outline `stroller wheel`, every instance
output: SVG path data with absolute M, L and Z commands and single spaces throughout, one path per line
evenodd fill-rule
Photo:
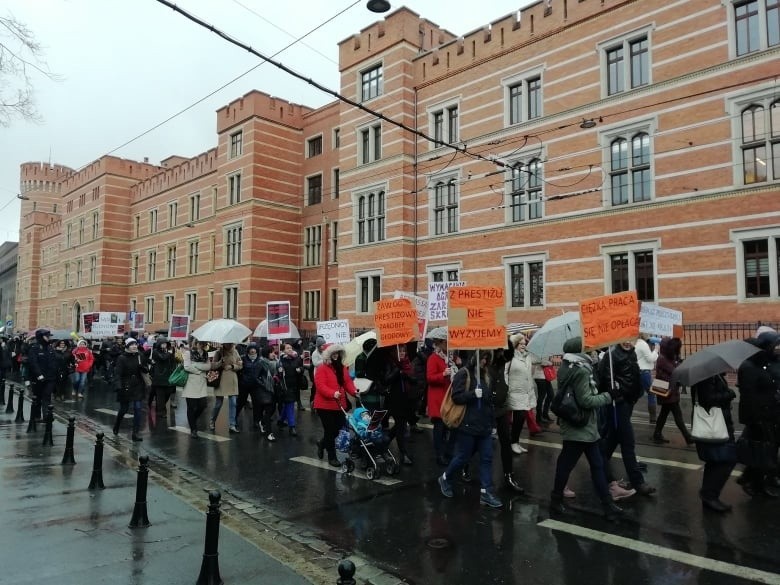
M 373 480 L 378 477 L 378 469 L 377 469 L 373 467 L 367 467 L 365 472 L 366 476 L 369 480 Z
M 355 469 L 355 464 L 353 460 L 349 459 L 346 462 L 347 471 L 348 473 L 352 473 Z

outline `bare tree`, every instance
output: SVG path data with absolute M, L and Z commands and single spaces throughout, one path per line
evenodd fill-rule
M 10 14 L 6 16 L 0 16 L 0 126 L 9 126 L 13 119 L 19 118 L 31 121 L 41 121 L 36 108 L 32 75 L 36 72 L 50 79 L 57 80 L 57 76 L 48 70 L 48 66 L 43 58 L 43 49 L 27 26 Z

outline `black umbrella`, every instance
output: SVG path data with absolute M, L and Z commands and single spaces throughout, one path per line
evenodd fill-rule
M 744 341 L 738 340 L 731 340 L 704 348 L 683 361 L 684 362 L 673 371 L 672 385 L 677 382 L 685 386 L 689 386 L 713 376 L 737 369 L 742 362 L 762 349 Z

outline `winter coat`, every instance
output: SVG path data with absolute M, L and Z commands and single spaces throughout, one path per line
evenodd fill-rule
M 148 369 L 144 363 L 140 354 L 132 352 L 126 350 L 117 360 L 114 373 L 115 387 L 117 394 L 117 400 L 120 402 L 126 402 L 144 400 L 146 393 L 146 386 L 140 373 L 148 372 Z
M 220 397 L 233 396 L 238 395 L 238 377 L 236 372 L 241 370 L 243 364 L 240 356 L 234 347 L 229 352 L 221 349 L 216 352 L 214 360 L 216 365 L 216 369 L 222 369 L 219 387 L 214 389 L 214 397 Z
M 659 353 L 655 366 L 655 377 L 660 380 L 671 382 L 673 371 L 680 363 L 678 358 L 680 345 L 680 340 L 676 338 L 665 338 L 660 342 Z M 670 393 L 667 397 L 657 396 L 657 400 L 659 404 L 674 404 L 679 402 L 680 398 L 680 383 L 669 386 Z
M 340 386 L 336 375 L 336 371 L 329 358 L 327 352 L 323 356 L 323 364 L 318 367 L 315 372 L 315 384 L 317 389 L 312 408 L 324 410 L 339 410 L 340 407 L 346 410 L 349 406 L 345 395 L 346 392 L 356 397 L 357 392 L 347 367 L 343 366 L 343 374 L 344 385 Z M 336 391 L 341 392 L 338 401 L 333 397 Z
M 161 343 L 156 343 L 152 352 L 152 359 L 154 364 L 151 370 L 152 386 L 172 386 L 167 380 L 176 368 L 175 353 L 167 350 L 163 350 Z
M 412 364 L 414 381 L 414 387 L 410 389 L 410 393 L 413 400 L 418 400 L 427 394 L 427 361 L 432 352 L 423 345 L 412 360 Z
M 208 396 L 209 387 L 207 386 L 206 373 L 211 370 L 211 366 L 205 353 L 197 354 L 193 355 L 193 351 L 185 351 L 183 354 L 183 366 L 188 375 L 187 381 L 182 392 L 182 397 L 195 399 L 204 398 Z
M 382 396 L 386 394 L 386 375 L 387 365 L 380 350 L 375 347 L 366 355 L 365 350 L 358 355 L 355 361 L 355 373 L 356 377 L 372 380 L 374 383 L 369 391 L 361 393 L 361 400 L 366 409 L 373 410 L 380 408 Z
M 731 403 L 736 396 L 735 392 L 728 386 L 724 377 L 720 375 L 708 378 L 691 386 L 691 398 L 701 406 L 708 410 L 713 407 L 721 408 L 728 431 L 729 439 L 726 443 L 710 443 L 696 442 L 696 448 L 699 459 L 705 462 L 736 462 L 736 447 L 734 435 L 734 429 L 731 410 Z
M 414 371 L 411 362 L 408 357 L 405 357 L 399 361 L 395 358 L 390 361 L 386 370 L 385 383 L 388 393 L 387 407 L 390 414 L 405 419 L 409 417 L 413 408 L 413 394 L 415 386 Z
M 273 379 L 277 372 L 276 362 L 259 356 L 253 361 L 246 355 L 242 358 L 243 364 L 242 370 L 239 375 L 239 385 L 242 390 L 250 393 L 257 392 L 260 400 L 261 404 L 271 404 L 275 402 L 275 398 L 274 383 Z
M 11 345 L 4 341 L 0 343 L 0 370 L 5 371 L 9 371 L 12 367 L 12 355 L 11 357 L 12 350 Z
M 493 382 L 491 386 L 492 401 L 494 408 L 494 414 L 497 420 L 506 415 L 510 410 L 508 406 L 508 397 L 509 389 L 504 376 L 504 372 L 506 363 L 502 352 L 495 351 L 493 356 L 493 360 L 489 367 L 489 375 Z
M 67 348 L 63 351 L 55 350 L 54 354 L 57 362 L 58 379 L 62 380 L 66 378 L 75 371 L 75 362 L 71 351 Z
M 758 425 L 777 422 L 780 418 L 780 405 L 778 393 L 780 389 L 780 379 L 776 379 L 778 368 L 772 346 L 763 349 L 743 362 L 738 369 L 737 376 L 737 384 L 740 395 L 738 414 L 740 423 L 747 425 Z M 759 345 L 758 341 L 753 341 L 753 345 Z
M 600 361 L 598 371 L 598 385 L 601 392 L 609 392 L 611 380 L 610 369 L 614 370 L 612 377 L 618 390 L 617 402 L 624 401 L 633 405 L 639 400 L 643 393 L 641 381 L 641 375 L 635 351 L 623 349 L 621 345 L 616 345 L 609 350 L 612 356 L 610 361 L 610 356 L 607 352 Z
M 513 411 L 529 411 L 536 407 L 537 401 L 535 381 L 533 377 L 533 356 L 526 352 L 515 351 L 511 359 L 505 365 L 504 377 L 508 387 L 508 408 Z
M 305 387 L 303 360 L 296 354 L 289 356 L 283 353 L 278 361 L 278 365 L 282 368 L 282 372 L 279 372 L 282 394 L 281 398 L 282 402 L 296 402 L 299 397 L 299 390 Z
M 91 369 L 94 363 L 94 356 L 91 350 L 84 346 L 79 346 L 73 351 L 73 355 L 75 362 L 75 371 L 78 373 L 88 373 Z
M 607 393 L 600 394 L 593 374 L 592 363 L 587 355 L 580 353 L 565 353 L 561 365 L 558 370 L 558 392 L 572 390 L 581 409 L 589 411 L 588 421 L 584 426 L 578 427 L 573 426 L 562 418 L 558 419 L 563 440 L 592 443 L 600 439 L 597 421 L 597 410 L 611 402 L 611 396 Z M 566 343 L 563 350 L 567 349 Z
M 449 387 L 451 380 L 450 376 L 445 376 L 443 372 L 447 366 L 445 359 L 435 351 L 429 357 L 426 364 L 427 392 L 427 407 L 429 418 L 441 418 L 441 414 L 440 410 L 446 391 Z
M 487 437 L 491 435 L 495 422 L 495 417 L 492 399 L 491 381 L 486 386 L 483 381 L 483 398 L 477 398 L 475 392 L 477 384 L 476 373 L 470 368 L 460 368 L 452 380 L 452 399 L 455 404 L 465 405 L 465 411 L 463 420 L 458 428 L 458 432 L 481 437 Z
M 41 375 L 44 382 L 54 382 L 58 380 L 58 372 L 55 351 L 50 343 L 41 340 L 29 346 L 27 354 L 28 379 L 32 382 L 36 382 Z

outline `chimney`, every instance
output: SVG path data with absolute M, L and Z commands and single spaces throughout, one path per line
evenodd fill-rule
M 144 163 L 148 164 L 149 162 L 149 157 L 144 157 L 143 160 Z

